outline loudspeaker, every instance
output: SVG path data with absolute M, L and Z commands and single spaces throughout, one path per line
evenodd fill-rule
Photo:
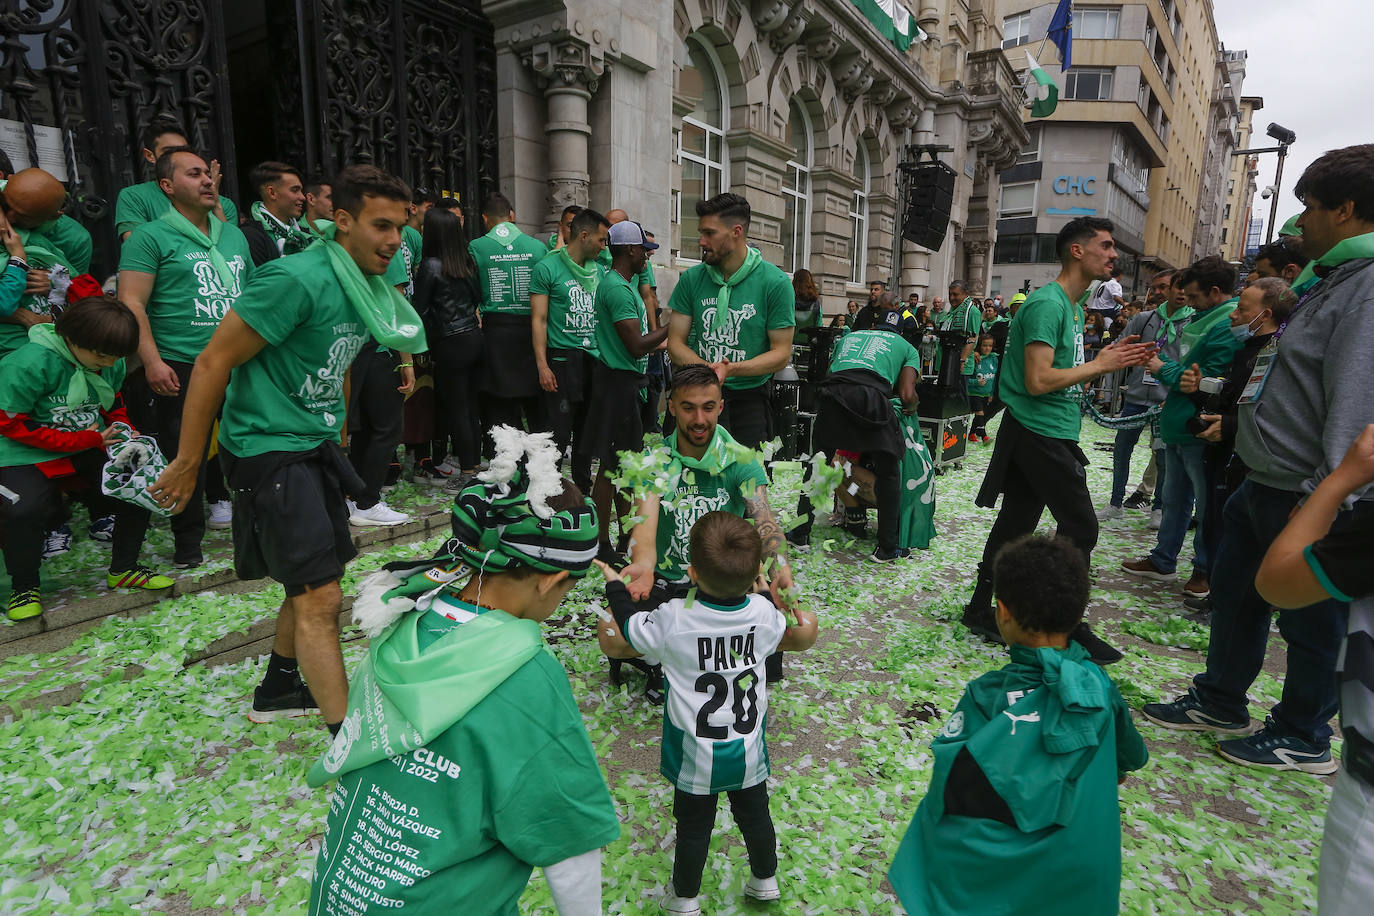
M 945 238 L 952 209 L 956 172 L 943 162 L 934 161 L 920 164 L 911 169 L 911 184 L 910 199 L 904 218 L 902 232 L 903 238 L 934 251 L 941 247 Z

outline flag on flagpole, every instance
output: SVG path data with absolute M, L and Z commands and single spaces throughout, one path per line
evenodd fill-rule
M 1072 0 L 1060 0 L 1048 28 L 1048 40 L 1059 49 L 1061 56 L 1061 70 L 1066 71 L 1071 65 L 1072 30 Z
M 1033 118 L 1047 118 L 1056 110 L 1059 94 L 1056 82 L 1040 65 L 1031 52 L 1027 49 L 1026 56 L 1028 69 L 1025 87 Z

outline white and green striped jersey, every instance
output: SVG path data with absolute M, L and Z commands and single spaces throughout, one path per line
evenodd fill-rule
M 682 791 L 700 796 L 746 788 L 762 783 L 768 777 L 768 756 L 764 737 L 767 705 L 764 659 L 778 648 L 787 624 L 784 614 L 762 595 L 749 595 L 732 604 L 717 604 L 698 597 L 670 600 L 651 612 L 632 615 L 624 628 L 624 637 L 650 664 L 662 664 L 667 681 L 660 772 Z

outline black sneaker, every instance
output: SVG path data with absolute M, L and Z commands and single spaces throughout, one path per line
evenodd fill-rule
M 1232 720 L 1207 709 L 1199 698 L 1195 689 L 1190 688 L 1189 692 L 1170 703 L 1145 704 L 1142 708 L 1142 714 L 1149 721 L 1167 728 L 1186 731 L 1205 731 L 1234 736 L 1246 736 L 1254 732 L 1250 719 Z
M 1086 621 L 1081 621 L 1070 633 L 1070 637 L 1088 652 L 1090 660 L 1100 665 L 1108 665 L 1120 661 L 1123 657 L 1122 653 L 1093 633 Z
M 608 659 L 609 665 L 609 681 L 612 686 L 617 687 L 623 685 L 623 678 L 622 669 L 623 661 L 620 659 Z
M 650 703 L 661 707 L 665 703 L 664 686 L 664 676 L 661 666 L 655 665 L 647 673 L 647 677 L 644 696 Z
M 609 543 L 601 542 L 599 547 L 596 558 L 615 569 L 620 569 L 626 565 L 624 556 L 620 553 Z
M 1291 769 L 1323 776 L 1334 774 L 1338 769 L 1338 763 L 1331 753 L 1329 745 L 1318 745 L 1298 737 L 1281 734 L 1272 719 L 1266 718 L 1265 725 L 1251 736 L 1218 742 L 1217 749 L 1219 755 L 1232 762 L 1248 766 L 1273 769 Z
M 886 563 L 901 559 L 909 558 L 911 554 L 910 548 L 898 548 L 893 551 L 885 551 L 878 547 L 869 557 L 870 562 Z
M 305 683 L 297 676 L 295 683 L 290 689 L 274 696 L 265 695 L 260 685 L 255 691 L 252 705 L 247 717 L 253 722 L 261 724 L 284 718 L 303 717 L 318 712 L 318 706 Z
M 1210 597 L 1199 598 L 1190 596 L 1184 598 L 1183 603 L 1186 611 L 1182 616 L 1185 620 L 1205 626 L 1210 626 L 1212 606 Z
M 1005 641 L 997 627 L 993 610 L 989 607 L 980 609 L 970 605 L 965 606 L 961 622 L 970 632 L 988 642 L 1000 645 L 1006 645 Z
M 1152 497 L 1139 492 L 1135 492 L 1122 503 L 1124 508 L 1136 510 L 1144 509 L 1150 506 Z
M 810 546 L 809 531 L 804 534 L 801 533 L 801 529 L 794 529 L 785 533 L 785 538 L 788 544 L 795 549 L 808 550 Z

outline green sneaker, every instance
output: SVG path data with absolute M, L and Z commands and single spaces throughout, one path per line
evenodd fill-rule
M 14 591 L 9 599 L 7 607 L 7 617 L 14 622 L 39 616 L 43 610 L 39 597 L 39 590 L 35 588 L 21 591 Z
M 133 588 L 155 590 L 170 588 L 174 583 L 173 579 L 155 572 L 147 567 L 136 566 L 129 571 L 117 573 L 113 572 L 107 573 L 107 587 L 112 588 Z

